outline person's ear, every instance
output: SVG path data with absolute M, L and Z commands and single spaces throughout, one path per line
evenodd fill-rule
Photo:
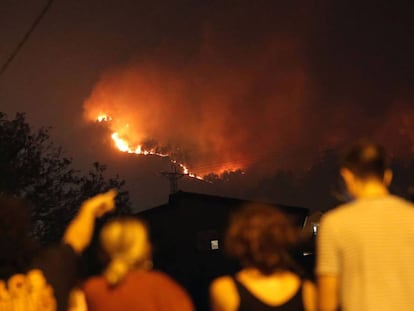
M 340 173 L 344 181 L 346 188 L 347 191 L 351 197 L 356 197 L 357 191 L 358 189 L 356 180 L 355 176 L 350 170 L 346 168 L 342 168 L 340 171 Z
M 389 169 L 387 169 L 384 173 L 384 177 L 383 179 L 384 183 L 388 188 L 390 185 L 392 180 L 393 174 L 391 170 Z
M 342 168 L 340 171 L 340 175 L 341 175 L 347 187 L 349 187 L 349 185 L 353 183 L 354 179 L 354 175 L 353 174 L 350 170 L 346 168 Z

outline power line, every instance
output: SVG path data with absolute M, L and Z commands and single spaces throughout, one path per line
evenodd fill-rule
M 54 1 L 55 0 L 49 0 L 43 9 L 40 13 L 36 18 L 22 39 L 10 55 L 2 66 L 0 70 L 0 76 L 4 73 L 13 60 L 17 55 L 30 36 L 38 25 L 49 9 Z

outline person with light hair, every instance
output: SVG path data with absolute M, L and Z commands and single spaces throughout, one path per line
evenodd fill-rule
M 101 276 L 92 277 L 84 283 L 84 290 L 89 311 L 135 310 L 156 311 L 193 311 L 194 308 L 190 298 L 184 289 L 172 279 L 164 273 L 152 270 L 151 253 L 151 246 L 146 225 L 138 219 L 130 217 L 112 219 L 104 225 L 100 233 L 100 241 L 101 247 L 107 256 L 109 261 Z

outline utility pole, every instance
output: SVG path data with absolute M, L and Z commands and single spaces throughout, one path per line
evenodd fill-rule
M 177 169 L 176 165 L 172 164 L 171 163 L 172 169 L 172 171 L 165 171 L 161 172 L 161 176 L 162 175 L 168 179 L 170 184 L 170 194 L 173 194 L 177 192 L 178 190 L 178 180 L 184 176 L 188 175 L 177 171 Z

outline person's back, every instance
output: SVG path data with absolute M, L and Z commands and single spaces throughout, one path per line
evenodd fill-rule
M 321 235 L 324 245 L 326 240 L 336 240 L 335 247 L 341 251 L 341 265 L 344 272 L 341 276 L 341 294 L 342 305 L 345 310 L 410 310 L 414 307 L 414 272 L 412 268 L 414 261 L 414 205 L 397 197 L 389 195 L 372 198 L 360 199 L 330 212 L 325 215 L 320 227 L 324 231 L 329 231 L 329 237 Z M 318 254 L 323 257 L 334 257 L 329 254 Z M 325 273 L 329 268 L 325 265 L 324 269 Z
M 222 292 L 226 297 L 227 310 L 249 311 L 253 310 L 258 311 L 300 311 L 305 310 L 305 306 L 312 305 L 312 301 L 314 293 L 314 287 L 312 283 L 302 279 L 297 275 L 288 271 L 278 273 L 268 276 L 264 276 L 256 271 L 249 269 L 244 269 L 238 273 L 233 277 L 225 276 L 216 280 L 216 284 L 212 286 L 218 286 L 217 290 Z
M 187 294 L 175 281 L 163 273 L 152 271 L 135 270 L 129 272 L 121 282 L 115 286 L 110 286 L 107 281 L 103 276 L 94 277 L 90 279 L 85 283 L 84 288 L 89 311 L 100 311 L 98 310 L 113 311 L 123 310 L 136 311 L 142 310 L 149 311 L 167 310 L 174 311 L 186 311 L 194 309 Z
M 233 216 L 225 237 L 225 250 L 231 256 L 238 259 L 244 268 L 233 276 L 223 276 L 214 280 L 210 287 L 211 309 L 215 311 L 290 311 L 315 310 L 315 288 L 313 283 L 302 279 L 298 273 L 293 272 L 297 266 L 290 253 L 300 240 L 300 233 L 281 212 L 270 206 L 258 205 L 246 206 Z
M 341 165 L 341 173 L 348 192 L 355 200 L 325 214 L 321 219 L 317 242 L 317 270 L 319 289 L 319 308 L 323 311 L 334 311 L 340 306 L 343 311 L 371 311 L 412 310 L 414 305 L 414 273 L 412 267 L 414 260 L 414 205 L 389 193 L 388 188 L 392 178 L 392 173 L 389 169 L 384 148 L 376 144 L 368 142 L 356 143 L 345 155 Z
M 146 226 L 143 222 L 131 217 L 125 217 L 112 220 L 105 224 L 100 233 L 100 244 L 108 259 L 108 263 L 102 275 L 90 278 L 85 283 L 83 287 L 89 311 L 141 310 L 150 311 L 193 311 L 194 309 L 190 298 L 182 287 L 164 273 L 152 271 L 151 252 L 151 247 Z

